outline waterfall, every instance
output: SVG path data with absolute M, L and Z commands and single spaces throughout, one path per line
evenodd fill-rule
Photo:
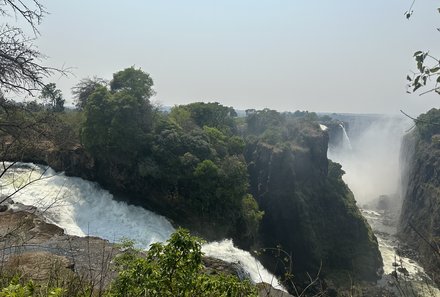
M 114 200 L 112 194 L 101 188 L 98 184 L 75 177 L 68 177 L 61 173 L 56 173 L 52 169 L 37 165 L 25 163 L 17 164 L 0 179 L 0 196 L 12 193 L 18 188 L 31 181 L 35 181 L 23 188 L 13 196 L 14 202 L 35 206 L 44 216 L 47 221 L 64 229 L 66 234 L 80 236 L 96 236 L 113 242 L 117 242 L 123 239 L 131 239 L 136 243 L 137 247 L 147 249 L 153 242 L 165 242 L 175 230 L 165 217 L 156 214 L 141 207 L 130 205 L 124 202 Z M 263 282 L 270 283 L 277 288 L 282 288 L 274 276 L 265 269 L 262 264 L 247 252 L 234 247 L 231 240 L 222 240 L 224 241 L 205 244 L 201 249 L 205 254 L 225 261 L 237 263 L 247 271 L 254 282 Z
M 413 123 L 405 119 L 389 117 L 371 117 L 359 115 L 358 117 L 351 116 L 350 128 L 356 125 L 350 141 L 342 124 L 340 125 L 344 133 L 344 143 L 333 151 L 329 151 L 329 157 L 333 160 L 339 162 L 346 173 L 343 178 L 354 194 L 358 204 L 367 209 L 362 209 L 362 213 L 372 228 L 377 238 L 384 265 L 384 274 L 377 285 L 393 290 L 397 289 L 389 284 L 395 283 L 395 278 L 389 274 L 404 267 L 407 274 L 401 284 L 404 291 L 396 291 L 395 294 L 399 296 L 415 296 L 410 289 L 418 293 L 418 296 L 440 296 L 440 291 L 430 284 L 430 280 L 420 265 L 415 261 L 403 255 L 396 255 L 398 250 L 402 250 L 399 240 L 396 236 L 396 218 L 400 207 L 399 186 L 400 169 L 399 164 L 399 154 L 402 138 L 405 132 Z M 381 195 L 389 197 L 390 208 L 386 211 L 375 209 Z M 347 152 L 347 144 L 350 144 L 351 152 Z
M 352 146 L 351 143 L 350 138 L 349 138 L 344 126 L 341 122 L 339 125 L 341 128 L 343 132 L 343 145 L 344 149 L 352 150 Z
M 351 134 L 349 138 L 343 125 L 339 124 L 343 134 L 343 141 L 340 146 L 329 150 L 328 154 L 329 158 L 341 164 L 345 174 L 343 178 L 353 192 L 357 201 L 362 205 L 382 195 L 393 195 L 398 192 L 398 182 L 400 174 L 399 165 L 399 153 L 402 136 L 411 124 L 406 119 L 390 117 L 375 117 L 369 120 L 368 116 L 359 115 L 358 118 L 351 117 L 349 123 L 352 131 L 357 132 Z

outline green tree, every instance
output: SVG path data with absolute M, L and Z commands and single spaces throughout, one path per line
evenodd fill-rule
M 110 90 L 105 86 L 98 83 L 96 81 L 83 88 L 88 92 L 95 88 L 93 92 L 85 100 L 85 121 L 83 126 L 81 139 L 85 147 L 99 160 L 131 166 L 135 164 L 139 155 L 146 152 L 148 148 L 149 138 L 149 134 L 152 128 L 152 109 L 148 99 L 151 95 L 153 82 L 149 75 L 139 70 L 132 68 L 128 68 L 114 74 L 114 78 L 110 83 Z
M 416 122 L 417 130 L 422 137 L 426 140 L 430 142 L 432 140 L 432 136 L 440 134 L 440 110 L 438 109 L 432 108 L 432 109 L 425 113 L 420 115 L 416 120 Z
M 94 78 L 86 78 L 81 80 L 77 85 L 72 88 L 72 93 L 74 97 L 75 101 L 75 104 L 78 109 L 83 110 L 85 107 L 88 99 L 98 88 L 99 87 L 106 86 L 107 82 L 103 79 L 96 77 L 92 77 Z
M 258 232 L 260 222 L 264 216 L 264 212 L 259 210 L 258 204 L 254 198 L 251 194 L 246 194 L 242 200 L 242 215 L 240 218 L 239 223 L 242 224 L 240 229 L 243 233 L 240 235 L 244 238 L 254 240 Z
M 112 117 L 112 111 L 110 102 L 111 94 L 105 87 L 99 87 L 88 99 L 85 109 L 85 121 L 81 133 L 81 141 L 84 146 L 91 154 L 99 159 L 106 159 L 108 155 L 108 128 L 110 125 Z
M 189 132 L 190 131 L 196 127 L 196 125 L 194 121 L 191 116 L 191 112 L 184 106 L 174 106 L 171 110 L 169 115 L 169 119 L 176 124 L 182 129 Z
M 202 241 L 198 238 L 190 236 L 188 231 L 179 228 L 165 244 L 159 243 L 152 244 L 145 257 L 132 247 L 132 243 L 125 243 L 124 248 L 124 253 L 118 256 L 115 260 L 116 267 L 118 274 L 112 284 L 108 296 L 117 297 L 158 296 L 162 297 L 187 296 L 257 296 L 256 288 L 247 281 L 241 281 L 235 277 L 222 274 L 214 275 L 208 275 L 203 273 L 201 245 Z
M 51 110 L 55 112 L 60 112 L 64 111 L 64 105 L 65 101 L 62 94 L 61 90 L 57 89 L 55 83 L 49 83 L 43 87 L 40 97 L 44 102 L 47 107 Z
M 128 94 L 122 93 L 117 93 L 112 96 L 110 102 L 111 108 L 111 119 L 110 124 L 108 127 L 108 135 L 109 149 L 112 154 L 126 156 L 131 154 L 131 158 L 135 158 L 140 152 L 145 152 L 148 139 L 148 134 L 150 126 L 148 120 L 150 115 L 149 110 L 145 103 Z
M 232 107 L 228 107 L 224 106 L 217 102 L 209 103 L 200 102 L 196 102 L 187 105 L 183 105 L 178 107 L 188 110 L 191 115 L 191 118 L 197 126 L 201 127 L 207 126 L 216 128 L 226 134 L 230 134 L 236 131 L 236 127 L 234 119 L 237 115 L 235 111 Z
M 149 102 L 150 97 L 156 94 L 153 88 L 154 83 L 152 79 L 149 74 L 145 72 L 140 69 L 135 69 L 134 67 L 130 67 L 118 72 L 113 75 L 113 79 L 110 83 L 110 88 L 113 93 L 122 92 L 126 92 L 135 97 L 144 101 Z
M 263 133 L 268 129 L 278 129 L 282 126 L 285 121 L 284 115 L 274 110 L 266 109 L 261 110 L 256 110 L 252 109 L 246 110 L 246 118 L 247 130 L 250 134 L 259 135 Z

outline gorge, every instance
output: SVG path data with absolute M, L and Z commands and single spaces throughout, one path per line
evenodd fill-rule
M 378 238 L 379 245 L 384 263 L 384 275 L 379 284 L 394 290 L 397 296 L 439 296 L 438 283 L 436 270 L 439 262 L 431 248 L 427 248 L 428 244 L 410 226 L 417 224 L 417 229 L 431 240 L 435 237 L 433 218 L 438 217 L 432 205 L 436 198 L 414 188 L 436 187 L 436 181 L 432 180 L 433 175 L 425 171 L 425 167 L 436 168 L 435 148 L 429 148 L 420 137 L 420 131 L 410 119 L 400 116 L 391 117 L 375 115 L 338 115 L 334 117 L 345 122 L 349 127 L 348 133 L 353 146 L 349 150 L 346 144 L 330 147 L 329 157 L 341 163 L 346 171 L 344 179 L 353 191 L 363 214 L 368 220 Z M 429 153 L 430 159 L 424 155 Z M 415 146 L 418 141 L 419 147 Z
M 383 258 L 385 275 L 403 267 L 393 266 L 400 245 L 395 236 L 395 222 L 386 222 L 384 215 L 396 220 L 398 214 L 391 213 L 401 204 L 398 193 L 399 171 L 398 155 L 400 140 L 408 124 L 401 119 L 352 116 L 356 121 L 345 118 L 332 123 L 320 122 L 318 118 L 309 119 L 308 113 L 294 117 L 266 110 L 248 114 L 243 156 L 247 166 L 250 192 L 264 213 L 258 233 L 251 236 L 234 236 L 235 231 L 222 239 L 203 245 L 204 254 L 230 262 L 239 263 L 255 282 L 263 281 L 281 289 L 280 284 L 274 282 L 275 277 L 247 252 L 236 248 L 234 244 L 249 251 L 260 250 L 254 254 L 268 270 L 279 276 L 285 271 L 278 266 L 273 251 L 286 251 L 292 255 L 293 269 L 298 286 L 307 284 L 301 274 L 307 272 L 311 274 L 318 273 L 328 289 L 344 287 L 348 278 L 358 282 L 374 282 L 379 278 Z M 115 243 L 124 237 L 134 239 L 139 247 L 146 248 L 153 242 L 166 240 L 175 229 L 172 225 L 196 226 L 193 231 L 211 238 L 216 226 L 207 226 L 206 234 L 195 216 L 189 225 L 187 219 L 176 216 L 170 204 L 176 202 L 164 200 L 155 210 L 159 196 L 146 193 L 141 207 L 127 204 L 126 201 L 139 205 L 140 191 L 131 201 L 129 195 L 118 196 L 123 190 L 115 191 L 114 197 L 95 183 L 76 177 L 69 177 L 40 165 L 17 163 L 17 167 L 2 179 L 2 194 L 6 194 L 23 182 L 29 181 L 29 176 L 43 176 L 42 180 L 26 187 L 13 196 L 15 202 L 34 205 L 48 220 L 64 229 L 67 234 L 98 236 Z M 80 176 L 93 180 L 97 178 L 96 161 L 81 148 L 64 150 L 34 150 L 22 160 L 47 164 L 70 175 Z M 410 258 L 399 255 L 413 279 L 426 277 L 421 267 Z M 393 291 L 392 277 L 386 276 L 379 281 L 380 287 Z M 104 184 L 126 183 L 130 181 L 106 174 L 109 179 Z M 150 212 L 148 208 L 166 216 L 171 214 L 170 220 Z M 365 218 L 369 221 L 378 238 L 379 250 L 376 239 Z M 380 203 L 388 203 L 386 211 L 379 207 Z M 327 148 L 329 158 L 342 164 L 342 168 L 327 158 Z M 249 227 L 237 232 L 245 234 Z M 138 188 L 146 192 L 146 186 Z M 339 141 L 333 138 L 339 134 Z M 334 126 L 339 132 L 333 132 Z

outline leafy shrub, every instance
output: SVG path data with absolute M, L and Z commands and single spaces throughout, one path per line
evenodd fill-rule
M 431 140 L 432 135 L 440 134 L 440 109 L 436 109 L 434 108 L 425 113 L 426 114 L 421 114 L 417 119 L 416 124 L 418 131 L 423 138 L 427 140 Z
M 201 245 L 201 240 L 190 235 L 188 231 L 179 229 L 172 235 L 167 244 L 158 243 L 152 244 L 146 256 L 133 248 L 133 242 L 127 242 L 123 244 L 125 252 L 117 257 L 115 261 L 118 274 L 111 287 L 107 297 L 156 296 L 238 296 L 257 296 L 256 288 L 247 281 L 240 281 L 236 277 L 228 275 L 208 275 L 203 273 Z

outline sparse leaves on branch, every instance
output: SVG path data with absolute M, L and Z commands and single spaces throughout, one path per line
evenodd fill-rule
M 421 88 L 429 87 L 428 89 L 420 94 L 421 95 L 432 92 L 437 92 L 435 93 L 440 94 L 440 59 L 430 54 L 429 51 L 416 51 L 413 56 L 415 60 L 417 69 L 416 71 L 406 77 L 408 82 L 407 87 L 408 88 L 407 93 L 411 93 L 415 92 Z M 405 16 L 408 20 L 413 13 L 412 9 L 416 0 L 413 0 L 411 6 L 409 10 L 405 12 Z M 440 7 L 436 9 L 440 14 Z
M 426 93 L 433 92 L 440 94 L 440 61 L 436 58 L 430 55 L 429 52 L 417 51 L 414 55 L 417 67 L 417 71 L 412 76 L 408 75 L 407 76 L 409 92 L 416 92 L 420 88 L 428 86 L 432 86 L 426 91 L 420 94 L 422 95 Z

